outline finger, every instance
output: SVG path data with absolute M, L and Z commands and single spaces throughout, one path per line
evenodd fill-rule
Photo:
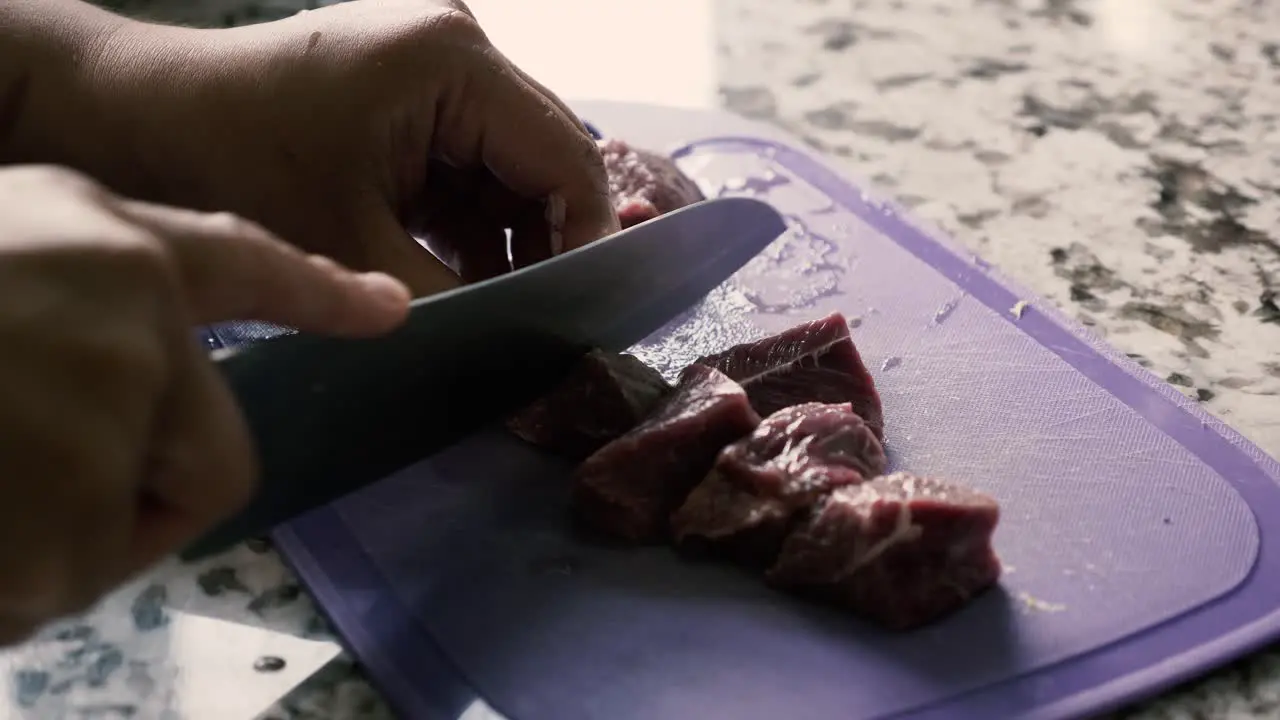
M 23 511 L 9 518 L 0 529 L 0 545 L 22 551 L 0 553 L 0 575 L 10 582 L 0 589 L 0 605 L 10 617 L 44 618 L 82 611 L 119 580 L 133 522 L 133 488 L 142 468 L 141 453 L 154 418 L 149 408 L 167 376 L 163 347 L 150 324 L 161 306 L 152 292 L 137 292 L 108 283 L 112 310 L 94 322 L 80 322 L 62 332 L 46 333 L 36 343 L 45 349 L 33 355 L 40 365 L 27 364 L 33 357 L 19 353 L 10 358 L 6 382 L 0 388 L 5 401 L 5 436 L 0 443 L 0 456 L 9 456 L 14 476 L 32 480 L 10 488 L 8 496 Z M 99 269 L 108 276 L 119 268 L 104 267 Z M 30 381 L 57 377 L 56 383 Z M 66 408 L 76 409 L 68 418 Z M 109 264 L 113 257 L 99 258 Z
M 396 327 L 405 318 L 410 294 L 401 283 L 383 273 L 352 273 L 326 258 L 306 255 L 254 224 L 229 214 L 209 214 L 131 201 L 123 203 L 122 211 L 165 241 L 173 256 L 193 321 L 200 324 L 229 320 L 258 320 L 290 326 L 303 331 L 355 336 L 380 334 Z
M 0 615 L 0 646 L 6 647 L 18 644 L 30 639 L 38 630 L 42 623 L 27 617 L 6 615 Z
M 526 247 L 545 256 L 550 256 L 550 241 L 541 203 L 520 197 L 500 182 L 486 169 L 459 170 L 433 160 L 429 167 L 421 207 L 421 226 L 428 235 L 429 248 L 468 283 L 490 278 L 511 271 L 513 256 L 518 267 L 528 263 Z
M 463 283 L 474 283 L 510 272 L 512 268 L 507 251 L 507 239 L 504 231 L 501 227 L 464 222 L 463 218 L 456 216 L 438 219 L 427 242 L 460 277 Z
M 552 233 L 560 236 L 563 249 L 577 248 L 618 230 L 618 222 L 609 199 L 607 178 L 600 151 L 576 118 L 562 111 L 560 106 L 524 80 L 496 50 L 489 48 L 467 70 L 472 76 L 470 86 L 475 89 L 478 116 L 441 123 L 437 129 L 440 144 L 446 153 L 479 158 L 501 182 L 523 197 L 547 202 Z
M 499 51 L 495 47 L 495 53 L 499 56 L 509 65 L 513 72 L 535 90 L 557 106 L 569 121 L 577 126 L 579 130 L 588 136 L 594 138 L 594 136 L 572 109 L 554 93 L 534 78 L 530 76 Z M 479 24 L 480 20 L 463 0 L 443 0 L 444 5 L 467 15 Z
M 369 200 L 359 215 L 360 234 L 366 246 L 366 260 L 368 266 L 398 278 L 408 287 L 414 297 L 425 297 L 458 287 L 463 282 L 456 272 L 422 246 L 408 233 L 399 219 L 381 200 Z M 457 248 L 444 247 L 446 258 Z
M 96 446 L 92 455 L 80 454 L 64 466 L 68 473 L 97 483 L 80 482 L 76 498 L 65 498 L 60 512 L 64 515 L 64 534 L 54 542 L 63 544 L 62 555 L 67 561 L 58 616 L 85 611 L 121 579 L 132 526 L 136 519 L 131 500 L 131 486 L 123 483 L 136 481 L 139 468 L 137 434 L 130 432 L 123 438 L 119 448 Z M 113 413 L 103 413 L 92 419 L 101 423 L 121 420 Z M 111 437 L 105 429 L 98 432 L 88 431 L 86 436 Z M 136 389 L 141 389 L 116 375 L 115 380 Z M 87 423 L 89 413 L 82 413 L 82 423 Z
M 563 251 L 563 239 L 555 229 L 563 227 L 564 203 L 557 198 L 547 203 L 520 197 L 486 169 L 481 175 L 462 190 L 466 193 L 449 206 L 454 208 L 469 207 L 475 208 L 464 216 L 455 210 L 448 214 L 458 221 L 469 221 L 473 225 L 488 221 L 491 236 L 498 237 L 502 263 L 507 263 L 507 269 L 518 269 L 549 258 Z M 491 257 L 494 247 L 489 240 L 476 237 L 470 241 L 477 244 L 460 246 L 461 255 L 472 265 L 479 260 L 497 260 Z M 510 232 L 509 239 L 500 235 L 504 230 Z M 492 262 L 487 262 L 489 269 L 497 266 Z
M 258 469 L 253 445 L 239 408 L 202 348 L 191 337 L 183 308 L 175 308 L 167 323 L 166 342 L 171 358 L 171 381 L 163 397 L 152 438 L 150 461 L 143 478 L 125 572 L 131 575 L 145 569 L 173 551 L 196 539 L 200 534 L 244 505 L 251 497 L 256 484 Z
M 413 227 L 423 235 L 429 248 L 456 273 L 460 274 L 465 255 L 479 252 L 505 260 L 505 239 L 494 240 L 502 229 L 504 220 L 519 202 L 526 202 L 504 187 L 484 168 L 459 169 L 436 159 L 429 159 L 420 198 L 407 209 Z M 494 253 L 492 248 L 484 248 L 490 241 L 502 246 Z
M 547 87 L 524 71 L 504 56 L 513 71 L 528 85 L 548 100 L 556 105 L 568 121 L 575 125 L 583 134 L 594 141 L 595 137 L 582 120 L 561 98 Z
M 511 219 L 511 238 L 510 245 L 512 264 L 516 270 L 548 259 L 561 250 L 551 235 L 544 209 L 539 206 L 525 210 Z
M 553 254 L 583 246 L 619 230 L 620 226 L 610 198 L 607 173 L 597 144 L 575 114 L 567 110 L 554 95 L 526 82 L 523 74 L 513 68 L 517 81 L 525 91 L 519 93 L 529 105 L 529 113 L 543 126 L 534 130 L 533 137 L 547 138 L 555 144 L 563 144 L 564 148 L 538 154 L 540 161 L 530 164 L 527 156 L 537 143 L 521 144 L 519 138 L 500 131 L 494 133 L 492 143 L 487 137 L 482 155 L 486 164 L 494 174 L 518 192 L 526 193 L 541 184 L 547 184 L 552 189 L 538 196 L 545 199 L 544 222 L 549 228 Z M 524 254 L 533 257 L 545 257 L 541 249 L 528 248 Z
M 24 498 L 21 515 L 10 519 L 3 535 L 9 548 L 22 550 L 8 552 L 0 564 L 0 574 L 11 584 L 0 591 L 0 606 L 11 616 L 23 615 L 35 621 L 84 611 L 118 580 L 133 520 L 128 487 L 121 487 L 121 471 L 132 464 L 126 456 L 133 453 L 127 440 L 114 447 L 92 442 L 105 434 L 92 426 L 121 419 L 94 406 L 95 397 L 87 394 L 69 405 L 60 396 L 41 399 L 54 407 L 81 407 L 75 422 L 78 438 L 60 442 L 33 437 L 25 446 L 23 476 L 36 481 L 46 495 Z

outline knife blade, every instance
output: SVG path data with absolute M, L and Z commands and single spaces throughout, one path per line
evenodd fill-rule
M 771 206 L 750 198 L 724 198 L 701 202 L 646 222 L 592 244 L 512 273 L 413 302 L 408 320 L 397 330 L 379 338 L 354 340 L 295 333 L 223 352 L 215 360 L 241 407 L 257 448 L 261 472 L 259 487 L 248 505 L 183 550 L 182 558 L 192 560 L 210 555 L 374 482 L 449 445 L 522 407 L 565 377 L 577 359 L 592 347 L 623 352 L 698 302 L 785 231 L 785 222 Z

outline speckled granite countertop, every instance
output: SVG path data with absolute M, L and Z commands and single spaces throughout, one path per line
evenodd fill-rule
M 1275 455 L 1280 452 L 1280 288 L 1280 48 L 1269 29 L 1280 28 L 1280 4 L 1251 0 L 770 0 L 718 0 L 722 103 L 739 113 L 776 123 L 804 139 L 1075 316 Z M 33 644 L 0 655 L 9 694 L 0 718 L 246 718 L 286 694 L 259 718 L 387 718 L 391 714 L 335 645 L 304 592 L 268 547 L 246 546 L 192 568 L 171 564 L 119 592 L 89 617 L 52 628 Z M 1121 716 L 1129 718 L 1280 718 L 1280 653 L 1265 652 Z M 297 0 L 236 1 L 116 0 L 103 4 L 177 21 L 226 24 L 269 20 L 317 3 Z

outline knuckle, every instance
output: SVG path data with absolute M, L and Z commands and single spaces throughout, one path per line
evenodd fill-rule
M 475 48 L 483 48 L 489 45 L 488 37 L 475 17 L 464 7 L 460 8 L 450 4 L 450 6 L 421 15 L 411 27 L 411 31 L 406 39 L 419 49 L 421 41 L 429 38 L 433 42 L 452 47 Z
M 102 257 L 99 261 L 104 265 L 104 269 L 110 269 L 121 281 L 133 284 L 141 283 L 144 288 L 153 288 L 156 283 L 170 280 L 172 272 L 172 264 L 165 246 L 151 234 L 135 227 L 115 234 L 102 248 Z
M 97 248 L 91 257 L 94 279 L 84 281 L 85 294 L 71 300 L 65 310 L 76 318 L 74 324 L 56 336 L 60 354 L 56 365 L 77 388 L 114 407 L 131 407 L 136 402 L 145 402 L 147 393 L 163 382 L 167 366 L 165 335 L 161 328 L 174 296 L 174 284 L 163 251 L 155 244 L 124 234 L 112 239 L 110 246 Z
M 470 11 L 453 3 L 447 3 L 443 6 L 427 7 L 399 18 L 381 32 L 379 41 L 367 44 L 362 51 L 370 56 L 365 58 L 376 60 L 367 70 L 382 83 L 382 78 L 418 71 L 424 60 L 448 63 L 450 67 L 468 67 L 492 47 L 488 37 Z
M 450 3 L 449 7 L 432 15 L 428 22 L 428 26 L 433 28 L 437 32 L 443 32 L 453 34 L 464 38 L 477 37 L 484 38 L 485 34 L 479 23 L 466 6 L 459 3 Z
M 98 193 L 103 192 L 103 188 L 95 181 L 88 176 L 65 166 L 46 164 L 24 166 L 7 171 L 20 181 L 43 187 L 47 187 L 67 191 L 86 193 Z
M 439 3 L 445 11 L 452 11 L 462 13 L 474 19 L 474 14 L 467 4 L 464 0 L 440 0 Z
M 150 331 L 165 313 L 167 304 L 178 295 L 177 271 L 174 260 L 162 242 L 145 232 L 123 232 L 104 245 L 95 260 L 101 275 L 110 277 L 109 284 L 116 296 L 110 306 L 116 312 L 124 311 L 131 318 L 142 323 L 138 328 Z
M 271 236 L 262 226 L 239 215 L 229 212 L 216 212 L 207 214 L 201 219 L 201 223 L 206 232 L 212 235 L 241 238 L 257 241 L 265 240 Z

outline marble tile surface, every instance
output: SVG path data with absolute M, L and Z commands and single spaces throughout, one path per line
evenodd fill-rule
M 719 5 L 720 81 L 723 104 L 743 114 L 777 123 L 803 138 L 1040 294 L 1208 405 L 1212 411 L 1273 454 L 1279 449 L 1280 321 L 1276 295 L 1280 283 L 1280 52 L 1267 29 L 1280 21 L 1276 3 L 1133 0 L 1016 0 L 846 2 L 729 0 Z
M 1060 307 L 1187 393 L 1273 455 L 1280 455 L 1280 171 L 1280 4 L 1251 0 L 720 0 L 714 5 L 720 103 L 794 133 Z M 221 718 L 376 720 L 392 714 L 337 645 L 303 590 L 266 543 L 252 543 L 194 566 L 167 565 L 114 595 L 88 616 L 50 628 L 33 643 L 0 654 L 6 691 L 0 718 L 204 718 L 213 706 Z M 1280 717 L 1280 653 L 1270 650 L 1118 716 L 1145 720 L 1211 718 L 1242 720 Z M 103 0 L 106 5 L 171 21 L 226 25 L 270 20 L 319 3 L 300 0 Z M 482 720 L 490 714 L 478 707 L 465 720 Z

